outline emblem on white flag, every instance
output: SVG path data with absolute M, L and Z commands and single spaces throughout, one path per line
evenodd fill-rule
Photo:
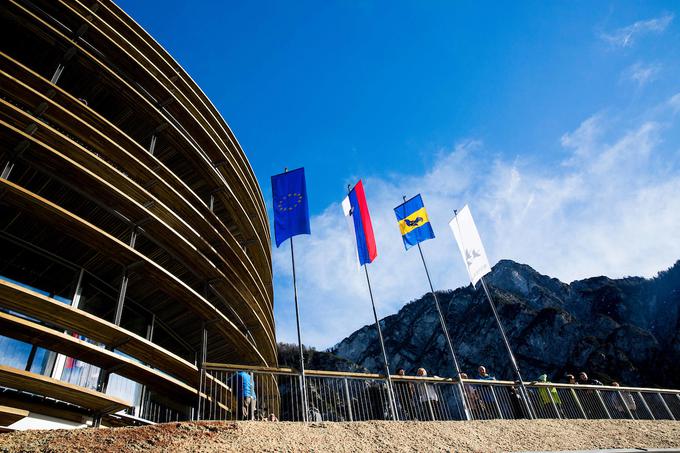
M 483 276 L 491 271 L 489 263 L 480 237 L 471 214 L 469 207 L 467 205 L 450 221 L 449 225 L 454 235 L 468 272 L 471 283 L 475 285 Z

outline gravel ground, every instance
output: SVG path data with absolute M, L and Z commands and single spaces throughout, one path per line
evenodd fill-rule
M 532 450 L 565 450 L 607 448 L 661 448 L 680 447 L 680 423 L 669 421 L 619 421 L 547 420 L 532 421 L 514 420 L 495 420 L 467 422 L 376 422 L 302 424 L 282 422 L 224 422 L 176 423 L 134 428 L 28 431 L 0 434 L 0 452 L 92 452 L 186 452 L 190 451 L 211 452 L 235 451 L 242 452 L 255 451 L 278 452 L 300 451 L 327 452 L 387 451 L 398 452 L 444 451 L 467 452 L 498 452 Z

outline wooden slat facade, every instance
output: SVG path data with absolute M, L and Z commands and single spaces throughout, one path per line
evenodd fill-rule
M 241 363 L 264 367 L 277 366 L 269 224 L 263 196 L 245 153 L 219 112 L 178 63 L 134 21 L 109 0 L 7 0 L 0 9 L 0 249 L 7 251 L 0 255 L 0 335 L 31 345 L 31 359 L 38 349 L 68 356 L 120 375 L 143 386 L 143 395 L 179 417 L 191 413 L 200 399 L 218 397 L 201 393 L 201 361 Z M 116 411 L 128 407 L 129 403 L 48 377 L 57 360 L 46 360 L 41 374 L 0 368 L 0 385 L 75 404 L 89 414 Z M 223 395 L 230 395 L 231 388 L 208 374 L 202 374 Z M 77 333 L 100 345 L 76 338 Z M 225 398 L 222 408 L 231 410 Z M 71 410 L 55 406 L 53 411 Z
M 35 318 L 45 320 L 52 324 L 81 334 L 88 338 L 124 352 L 140 360 L 145 363 L 194 385 L 198 383 L 198 368 L 193 364 L 133 333 L 88 313 L 55 300 L 10 282 L 0 280 L 0 307 L 22 313 Z

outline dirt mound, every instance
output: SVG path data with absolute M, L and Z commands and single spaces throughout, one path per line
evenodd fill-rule
M 661 448 L 680 447 L 680 423 L 669 421 L 627 421 L 541 420 L 535 421 L 513 420 L 494 420 L 467 422 L 385 422 L 325 423 L 308 424 L 280 422 L 224 422 L 174 423 L 144 427 L 130 428 L 36 431 L 25 431 L 0 435 L 0 452 L 40 451 L 45 452 L 143 452 L 168 451 L 175 452 L 272 451 L 319 451 L 346 452 L 369 451 L 395 451 L 406 452 L 429 451 L 483 452 L 612 448 Z

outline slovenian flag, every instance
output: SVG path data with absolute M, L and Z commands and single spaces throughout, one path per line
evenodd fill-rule
M 342 202 L 342 206 L 345 216 L 351 216 L 353 221 L 358 256 L 360 265 L 371 263 L 377 256 L 377 250 L 372 225 L 363 187 L 361 179 L 351 190 L 349 194 Z

